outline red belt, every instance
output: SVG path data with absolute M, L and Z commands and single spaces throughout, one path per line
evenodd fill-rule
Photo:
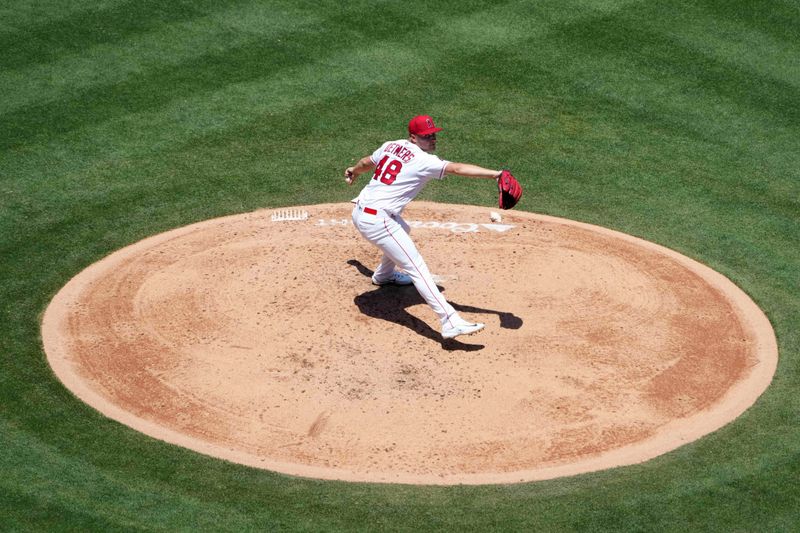
M 368 207 L 364 207 L 363 210 L 365 213 L 373 215 L 377 215 L 377 210 Z

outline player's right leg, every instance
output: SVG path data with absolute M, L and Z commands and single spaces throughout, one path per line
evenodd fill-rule
M 400 223 L 390 218 L 379 219 L 374 243 L 382 250 L 387 258 L 396 265 L 404 270 L 411 279 L 417 290 L 443 323 L 451 316 L 455 314 L 453 307 L 448 303 L 439 290 L 425 262 L 408 234 Z
M 359 216 L 355 209 L 353 219 L 358 230 L 367 240 L 380 248 L 384 253 L 385 260 L 402 268 L 411 279 L 419 293 L 437 315 L 442 325 L 442 335 L 446 339 L 461 335 L 474 333 L 484 328 L 484 324 L 467 322 L 461 318 L 452 306 L 448 303 L 439 290 L 426 264 L 406 230 L 407 226 L 402 219 L 398 217 L 399 221 L 393 218 Z

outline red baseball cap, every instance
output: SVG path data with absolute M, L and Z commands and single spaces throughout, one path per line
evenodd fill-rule
M 409 121 L 408 128 L 409 134 L 428 135 L 442 130 L 443 129 L 436 126 L 432 118 L 428 115 L 417 115 Z

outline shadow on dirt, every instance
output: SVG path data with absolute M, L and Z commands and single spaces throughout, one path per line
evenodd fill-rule
M 409 313 L 406 309 L 412 306 L 426 303 L 413 286 L 387 286 L 377 287 L 370 285 L 373 289 L 356 296 L 354 302 L 362 313 L 368 316 L 395 323 L 406 327 L 418 334 L 441 344 L 442 348 L 449 351 L 477 351 L 482 349 L 486 346 L 479 344 L 468 344 L 456 339 L 443 340 L 440 332 L 432 328 L 426 323 Z M 523 323 L 522 319 L 511 313 L 458 304 L 448 299 L 450 303 L 457 311 L 473 314 L 493 314 L 499 316 L 501 328 L 510 329 L 520 329 Z M 346 262 L 355 268 L 369 280 L 374 272 L 358 261 L 352 259 Z M 440 291 L 444 291 L 444 287 L 438 286 Z

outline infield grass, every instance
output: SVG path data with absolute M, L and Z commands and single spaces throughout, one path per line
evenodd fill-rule
M 800 521 L 800 408 L 799 382 L 800 266 L 800 8 L 796 2 L 680 1 L 403 2 L 9 1 L 0 6 L 0 471 L 0 528 L 12 530 L 449 530 L 792 531 Z M 39 320 L 51 297 L 77 272 L 111 252 L 153 234 L 209 218 L 266 207 L 348 201 L 356 192 L 341 181 L 343 169 L 387 139 L 403 137 L 406 120 L 416 113 L 431 113 L 444 128 L 438 147 L 442 158 L 513 169 L 527 191 L 519 208 L 597 224 L 645 238 L 706 263 L 744 289 L 768 315 L 779 339 L 780 363 L 772 387 L 740 419 L 705 438 L 644 464 L 563 479 L 521 485 L 447 488 L 335 483 L 293 478 L 226 463 L 150 439 L 99 415 L 67 392 L 50 371 L 41 348 Z M 456 178 L 429 185 L 421 199 L 492 206 L 496 192 L 484 182 Z

